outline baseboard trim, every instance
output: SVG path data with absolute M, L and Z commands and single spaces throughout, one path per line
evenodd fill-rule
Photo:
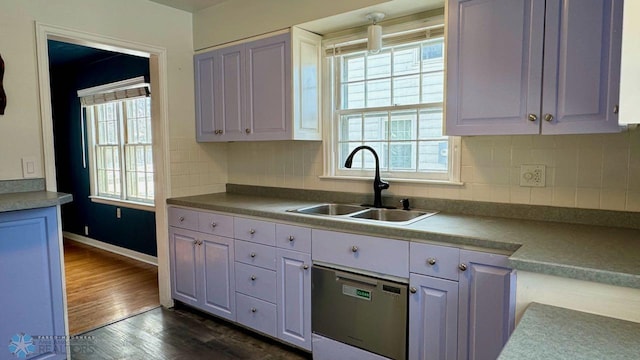
M 157 257 L 152 256 L 125 248 L 103 242 L 90 238 L 80 235 L 68 232 L 63 232 L 64 237 L 77 242 L 111 252 L 153 265 L 158 266 L 158 262 Z

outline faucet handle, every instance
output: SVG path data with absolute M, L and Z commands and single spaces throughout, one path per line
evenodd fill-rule
M 400 200 L 400 202 L 402 205 L 403 210 L 410 210 L 410 208 L 409 199 L 407 198 Z

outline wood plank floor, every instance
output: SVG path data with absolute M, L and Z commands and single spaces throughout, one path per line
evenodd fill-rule
M 140 313 L 159 306 L 157 267 L 119 255 L 64 238 L 64 252 L 69 328 L 70 335 L 75 335 Z
M 294 360 L 311 359 L 311 354 L 287 346 L 268 338 L 259 335 L 225 321 L 203 313 L 186 306 L 178 306 L 172 309 L 158 308 L 101 328 L 83 334 L 84 339 L 71 340 L 71 356 L 73 360 L 91 359 L 140 359 L 171 360 L 186 359 L 193 360 L 204 359 L 227 360 L 236 359 L 275 360 Z

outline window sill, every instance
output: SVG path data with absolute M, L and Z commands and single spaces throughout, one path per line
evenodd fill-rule
M 462 186 L 465 184 L 459 181 L 443 180 L 421 179 L 399 178 L 387 177 L 382 180 L 392 183 L 405 183 L 428 184 L 436 185 L 457 186 Z M 338 180 L 361 181 L 372 181 L 374 176 L 348 176 L 328 175 L 324 175 L 319 177 L 320 179 L 325 180 Z
M 155 212 L 155 205 L 151 204 L 136 202 L 132 201 L 115 199 L 96 196 L 88 196 L 92 202 L 116 206 L 141 210 Z

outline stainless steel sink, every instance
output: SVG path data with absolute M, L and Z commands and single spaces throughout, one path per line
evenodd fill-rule
M 367 207 L 357 205 L 339 204 L 327 203 L 329 204 L 324 204 L 316 205 L 298 209 L 292 210 L 294 212 L 306 214 L 319 215 L 330 215 L 334 216 L 347 215 L 351 214 L 368 209 Z
M 394 209 L 373 208 L 351 215 L 352 218 L 399 223 L 408 224 L 428 217 L 437 213 L 434 211 L 410 210 Z

